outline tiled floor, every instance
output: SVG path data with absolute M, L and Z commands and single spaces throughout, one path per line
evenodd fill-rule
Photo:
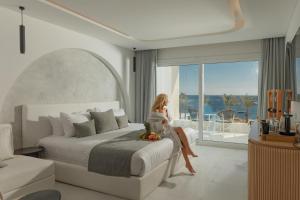
M 249 136 L 247 132 L 247 134 L 243 133 L 233 132 L 216 132 L 204 131 L 203 138 L 203 140 L 210 141 L 215 141 L 229 143 L 247 144 L 248 142 Z
M 146 200 L 225 200 L 247 200 L 247 151 L 243 150 L 229 149 L 203 146 L 199 146 L 197 150 L 200 158 L 193 159 L 193 165 L 197 172 L 195 176 L 188 175 L 186 170 L 182 168 L 182 173 L 180 173 L 175 176 L 168 179 L 167 182 L 162 183 L 157 189 L 146 198 Z M 56 183 L 55 188 L 61 191 L 64 200 L 121 200 L 119 198 L 88 190 L 60 183 Z

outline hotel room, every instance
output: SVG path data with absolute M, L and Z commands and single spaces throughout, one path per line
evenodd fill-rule
M 84 0 L 0 0 L 0 200 L 172 200 L 300 200 L 300 0 Z

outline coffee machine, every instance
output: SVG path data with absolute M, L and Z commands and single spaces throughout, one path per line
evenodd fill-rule
M 295 135 L 295 131 L 291 131 L 291 117 L 294 116 L 290 114 L 286 112 L 285 112 L 280 121 L 280 128 L 279 133 L 282 135 L 293 136 Z

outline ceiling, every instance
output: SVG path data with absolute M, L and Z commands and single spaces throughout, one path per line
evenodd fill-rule
M 22 5 L 26 7 L 25 14 L 34 17 L 68 28 L 117 45 L 129 48 L 146 49 L 174 47 L 237 41 L 258 39 L 281 36 L 285 35 L 288 29 L 290 21 L 298 0 L 84 0 L 0 0 L 0 6 L 6 7 L 13 10 L 18 10 L 18 6 Z

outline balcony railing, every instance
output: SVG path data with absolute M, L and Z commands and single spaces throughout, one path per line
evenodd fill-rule
M 221 119 L 215 114 L 205 114 L 204 116 L 203 127 L 203 140 L 221 141 L 225 142 L 242 143 L 247 143 L 248 139 L 248 135 L 250 130 L 250 126 L 249 123 L 243 122 L 234 122 L 234 121 L 229 123 L 226 121 Z M 199 120 L 178 119 L 177 120 L 173 120 L 173 125 L 175 126 L 179 126 L 185 128 L 192 128 L 198 131 L 199 129 Z

